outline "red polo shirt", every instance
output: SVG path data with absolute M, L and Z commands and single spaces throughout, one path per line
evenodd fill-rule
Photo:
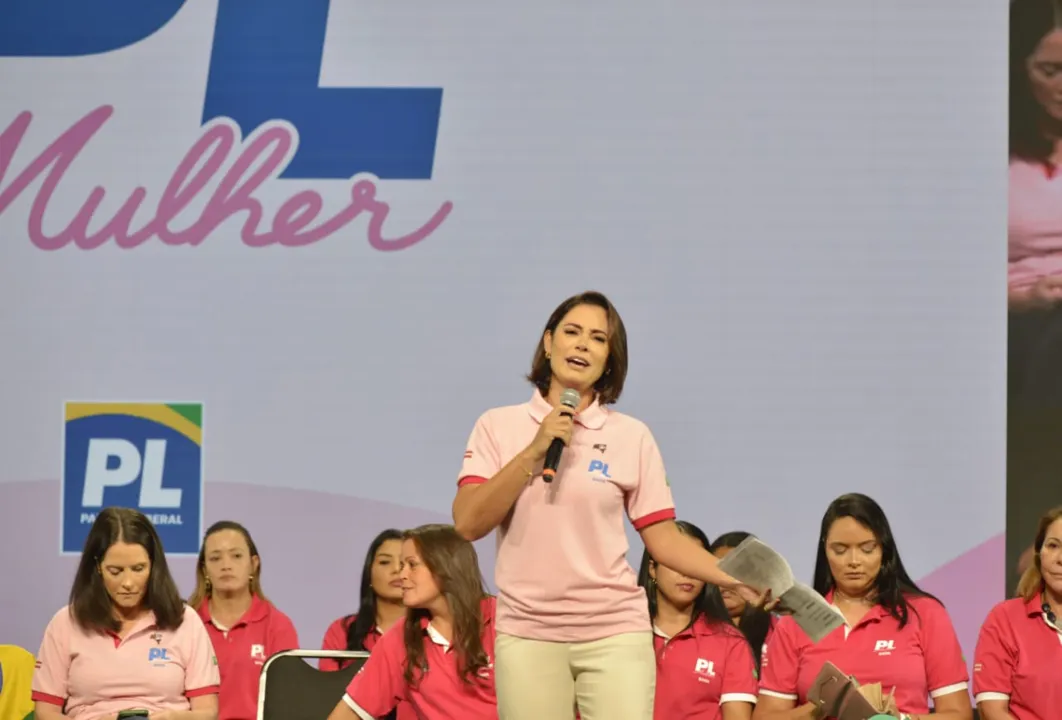
M 1018 598 L 1003 601 L 992 609 L 981 629 L 975 652 L 974 675 L 975 702 L 997 700 L 1009 701 L 1009 713 L 1018 720 L 1043 720 L 1056 717 L 1062 710 L 1062 630 L 1049 624 L 1042 610 L 1042 596 L 1038 594 L 1029 601 Z
M 356 620 L 356 615 L 350 615 L 339 618 L 329 625 L 322 642 L 322 650 L 347 651 L 347 635 L 349 628 Z M 336 671 L 349 664 L 350 660 L 341 661 L 330 658 L 320 658 L 319 663 L 319 669 L 326 671 Z M 371 653 L 381 635 L 378 627 L 374 625 L 370 632 L 365 636 L 364 641 L 365 650 Z
M 817 643 L 813 643 L 790 616 L 779 621 L 762 657 L 760 694 L 794 700 L 798 705 L 806 702 L 808 691 L 825 662 L 829 661 L 862 684 L 880 683 L 886 693 L 895 687 L 895 699 L 900 712 L 915 714 L 929 713 L 928 698 L 967 690 L 968 673 L 961 649 L 948 614 L 940 603 L 928 597 L 907 596 L 909 614 L 907 624 L 901 629 L 898 622 L 880 605 L 873 608 L 853 627 L 841 626 Z
M 731 702 L 755 704 L 757 697 L 757 684 L 755 663 L 749 643 L 741 632 L 728 623 L 708 623 L 702 617 L 691 627 L 670 638 L 654 627 L 654 644 L 656 652 L 657 670 L 654 710 L 654 720 L 715 720 L 721 716 L 720 705 Z
M 365 664 L 349 685 L 343 699 L 359 717 L 370 720 L 385 715 L 404 701 L 409 702 L 420 720 L 497 720 L 497 706 L 494 682 L 495 598 L 489 597 L 481 604 L 483 619 L 481 638 L 490 665 L 480 671 L 480 677 L 469 686 L 464 683 L 458 674 L 456 655 L 449 644 L 428 623 L 424 624 L 424 647 L 427 670 L 419 679 L 416 688 L 408 687 L 404 678 L 406 655 L 404 641 L 404 623 L 398 623 L 382 635 Z
M 347 650 L 347 633 L 350 626 L 356 619 L 356 615 L 350 615 L 338 619 L 331 624 L 326 631 L 322 644 L 322 650 Z M 349 664 L 350 660 L 339 661 L 331 658 L 321 658 L 319 662 L 319 668 L 324 671 L 336 671 Z M 416 720 L 417 716 L 415 712 L 408 702 L 404 701 L 398 704 L 396 720 Z M 382 635 L 378 626 L 374 625 L 370 632 L 365 636 L 364 641 L 365 650 L 371 653 Z
M 212 642 L 217 659 L 221 678 L 218 720 L 255 720 L 257 716 L 259 681 L 262 666 L 271 655 L 281 651 L 298 648 L 299 644 L 296 631 L 290 619 L 270 603 L 255 596 L 249 609 L 232 628 L 221 628 L 210 616 L 209 601 L 204 601 L 198 610 Z

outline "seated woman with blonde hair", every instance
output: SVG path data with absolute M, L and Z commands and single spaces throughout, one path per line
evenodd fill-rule
M 1062 506 L 1045 514 L 1040 521 L 1034 545 L 1035 553 L 1019 584 L 1018 597 L 1001 602 L 992 609 L 981 629 L 974 656 L 974 695 L 983 720 L 1046 720 L 1056 718 L 1062 710 L 1062 623 L 1059 619 L 1062 615 Z
M 189 603 L 199 614 L 213 643 L 221 676 L 218 720 L 256 720 L 261 670 L 267 659 L 277 652 L 298 648 L 299 643 L 296 631 L 290 619 L 266 598 L 261 585 L 262 565 L 258 549 L 246 528 L 237 522 L 225 520 L 215 523 L 206 531 L 197 562 L 197 584 Z

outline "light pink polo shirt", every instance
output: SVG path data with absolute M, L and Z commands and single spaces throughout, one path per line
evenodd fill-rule
M 62 707 L 66 702 L 66 716 L 79 720 L 92 720 L 109 717 L 128 709 L 146 709 L 152 712 L 190 709 L 189 697 L 219 693 L 220 677 L 210 638 L 197 613 L 186 605 L 182 624 L 176 630 L 158 631 L 153 613 L 145 615 L 123 639 L 112 633 L 87 632 L 75 623 L 67 606 L 55 614 L 45 630 L 32 683 L 33 699 Z
M 853 676 L 862 684 L 880 683 L 886 693 L 895 687 L 895 699 L 900 712 L 922 714 L 929 712 L 928 698 L 967 690 L 968 672 L 957 637 L 945 608 L 931 597 L 907 596 L 909 615 L 904 628 L 881 606 L 875 606 L 853 627 L 841 626 L 817 643 L 813 643 L 791 617 L 783 617 L 779 622 L 762 656 L 760 694 L 790 699 L 800 704 L 807 702 L 807 693 L 825 662 L 831 662 L 848 675 Z
M 626 558 L 629 547 L 624 527 L 625 512 L 637 530 L 676 516 L 661 454 L 651 433 L 644 423 L 594 403 L 577 415 L 571 444 L 564 452 L 555 480 L 547 484 L 538 475 L 525 487 L 497 534 L 496 581 L 498 589 L 498 632 L 523 638 L 562 642 L 586 642 L 626 632 L 647 632 L 651 630 L 645 594 Z M 458 485 L 485 482 L 529 445 L 551 407 L 536 389 L 529 403 L 492 409 L 479 418 L 469 440 Z
M 1027 289 L 1042 278 L 1062 275 L 1062 172 L 1042 163 L 1011 159 L 1009 167 L 1008 254 L 1008 284 L 1011 290 Z

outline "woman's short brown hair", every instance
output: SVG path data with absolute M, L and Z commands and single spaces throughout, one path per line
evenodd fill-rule
M 113 602 L 104 584 L 100 565 L 108 549 L 118 542 L 139 545 L 144 548 L 150 561 L 150 572 L 143 600 L 143 605 L 154 613 L 158 628 L 171 631 L 181 625 L 184 617 L 184 605 L 168 567 L 162 543 L 149 519 L 139 511 L 127 508 L 108 507 L 100 511 L 88 533 L 71 590 L 69 604 L 71 614 L 77 625 L 86 630 L 119 632 L 120 624 L 114 613 Z
M 609 352 L 604 372 L 593 387 L 600 405 L 614 404 L 621 395 L 628 367 L 628 353 L 626 331 L 621 317 L 611 301 L 602 293 L 595 291 L 588 291 L 572 296 L 565 300 L 552 312 L 541 334 L 533 356 L 531 371 L 526 377 L 545 397 L 549 393 L 552 374 L 550 360 L 545 356 L 544 337 L 546 330 L 553 336 L 564 317 L 573 309 L 581 305 L 591 305 L 604 309 L 607 315 Z
M 1044 583 L 1041 566 L 1041 553 L 1049 527 L 1057 521 L 1062 518 L 1062 506 L 1058 506 L 1047 512 L 1040 520 L 1034 546 L 1034 556 L 1033 561 L 1023 574 L 1017 588 L 1017 595 L 1027 601 L 1032 599 L 1042 591 Z

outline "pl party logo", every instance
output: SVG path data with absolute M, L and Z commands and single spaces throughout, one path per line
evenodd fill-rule
M 81 553 L 90 528 L 101 509 L 111 506 L 134 508 L 147 515 L 156 528 L 167 553 L 196 555 L 203 530 L 203 407 L 201 403 L 177 403 L 67 402 L 64 408 L 62 471 L 61 553 Z
M 57 136 L 31 142 L 34 110 L 26 107 L 9 119 L 0 114 L 0 215 L 32 185 L 37 184 L 27 220 L 28 239 L 41 250 L 58 250 L 71 245 L 90 251 L 112 242 L 119 248 L 133 249 L 155 240 L 172 246 L 198 246 L 220 225 L 236 215 L 243 221 L 241 239 L 247 246 L 307 246 L 337 234 L 357 218 L 367 219 L 367 243 L 380 252 L 406 249 L 430 236 L 452 212 L 452 202 L 442 202 L 430 217 L 397 216 L 382 196 L 379 180 L 429 180 L 432 176 L 443 89 L 430 87 L 318 87 L 330 0 L 218 0 L 198 138 L 165 161 L 170 180 L 153 187 L 86 189 L 73 206 L 56 202 L 56 192 L 71 168 L 83 175 L 86 149 L 116 115 L 136 110 L 134 102 L 103 96 L 86 105 L 77 87 L 36 85 L 34 59 L 100 56 L 149 41 L 178 14 L 186 0 L 4 0 L 0 5 L 0 67 L 10 88 L 27 87 L 34 93 L 62 95 L 80 118 Z M 327 208 L 320 192 L 302 188 L 270 211 L 263 206 L 260 189 L 276 180 L 344 180 L 349 190 L 340 206 Z M 143 166 L 147 158 L 130 156 L 110 158 L 114 165 Z M 180 56 L 160 52 L 155 63 L 181 63 Z M 114 192 L 122 202 L 108 198 L 108 211 L 100 211 L 105 195 Z M 14 71 L 6 58 L 23 58 Z M 149 157 L 167 157 L 165 147 Z

